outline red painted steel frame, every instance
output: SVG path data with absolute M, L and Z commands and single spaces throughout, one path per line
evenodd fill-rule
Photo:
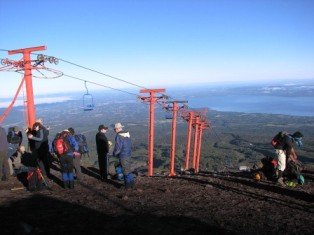
M 9 113 L 10 113 L 17 98 L 22 87 L 24 83 L 24 78 L 23 78 L 14 97 L 10 105 L 6 108 L 4 112 L 0 117 L 0 123 L 2 123 L 5 119 Z
M 200 122 L 198 125 L 199 131 L 198 142 L 197 149 L 196 164 L 195 173 L 198 173 L 199 171 L 200 158 L 201 150 L 202 139 L 203 129 L 203 122 Z
M 13 50 L 8 51 L 8 54 L 11 55 L 21 53 L 23 54 L 24 66 L 24 77 L 26 86 L 27 100 L 27 113 L 28 127 L 32 127 L 35 121 L 35 111 L 34 98 L 33 91 L 32 76 L 32 72 L 31 70 L 32 68 L 30 55 L 33 51 L 37 51 L 46 50 L 46 46 L 40 46 L 38 47 L 34 47 L 21 49 Z
M 148 93 L 151 95 L 148 97 L 141 97 L 142 100 L 149 102 L 150 106 L 149 111 L 149 125 L 148 144 L 148 176 L 153 176 L 153 161 L 154 141 L 154 116 L 155 104 L 158 99 L 158 97 L 156 97 L 156 93 L 160 93 L 165 92 L 165 89 L 144 89 L 140 90 L 140 93 Z
M 196 170 L 196 166 L 197 150 L 198 143 L 199 131 L 199 125 L 198 125 L 200 117 L 199 119 L 198 115 L 194 120 L 194 142 L 193 155 L 193 159 L 192 166 L 193 164 L 193 169 Z
M 175 163 L 176 144 L 176 134 L 177 120 L 177 116 L 179 108 L 177 102 L 174 101 L 173 103 L 172 112 L 173 110 L 172 124 L 171 141 L 171 148 L 170 165 L 170 171 L 169 176 L 176 176 L 174 167 Z
M 188 170 L 189 168 L 190 154 L 191 138 L 192 126 L 194 115 L 195 115 L 194 112 L 190 111 L 188 114 L 188 129 L 187 134 L 186 151 L 185 166 L 185 170 Z

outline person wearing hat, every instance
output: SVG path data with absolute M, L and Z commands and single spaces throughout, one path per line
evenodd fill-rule
M 96 144 L 98 159 L 100 175 L 100 179 L 103 180 L 109 179 L 108 170 L 108 160 L 109 144 L 108 140 L 105 134 L 109 128 L 103 125 L 99 125 L 98 129 L 98 133 L 96 135 Z
M 131 168 L 131 164 L 132 144 L 129 131 L 123 131 L 123 127 L 121 123 L 116 123 L 114 127 L 115 132 L 117 133 L 115 139 L 115 144 L 113 152 L 113 156 L 118 157 L 121 165 L 123 169 L 125 188 L 133 188 L 135 183 L 134 175 L 133 174 Z

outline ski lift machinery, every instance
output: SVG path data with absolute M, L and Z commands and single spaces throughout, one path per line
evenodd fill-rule
M 86 92 L 83 96 L 83 110 L 86 111 L 90 111 L 94 110 L 94 104 L 93 97 L 89 92 L 86 84 L 86 80 L 84 84 L 85 85 L 86 91 Z

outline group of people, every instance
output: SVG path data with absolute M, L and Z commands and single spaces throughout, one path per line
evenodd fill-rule
M 134 174 L 132 173 L 131 164 L 132 144 L 129 131 L 123 131 L 124 126 L 120 123 L 116 123 L 114 127 L 114 131 L 116 132 L 115 140 L 115 144 L 112 155 L 118 158 L 123 171 L 124 178 L 125 188 L 134 188 L 135 184 Z M 109 163 L 109 158 L 108 154 L 111 143 L 112 142 L 107 140 L 106 133 L 109 128 L 103 125 L 99 125 L 98 132 L 96 135 L 96 145 L 98 157 L 99 167 L 101 180 L 111 179 L 108 173 Z
M 7 180 L 10 175 L 14 175 L 18 172 L 27 171 L 29 166 L 39 168 L 43 176 L 51 178 L 50 170 L 52 163 L 52 157 L 49 148 L 48 138 L 49 134 L 49 127 L 44 127 L 42 119 L 37 119 L 31 128 L 27 129 L 26 133 L 28 140 L 28 152 L 22 144 L 22 138 L 14 148 L 13 154 L 8 150 L 12 147 L 8 140 L 6 132 L 4 128 L 0 127 L 0 175 L 3 180 Z M 52 144 L 52 148 L 58 157 L 61 168 L 61 176 L 64 188 L 74 189 L 74 179 L 81 181 L 83 177 L 81 169 L 81 154 L 78 143 L 75 137 L 75 130 L 71 127 L 58 133 Z M 134 187 L 135 178 L 131 169 L 131 163 L 132 145 L 129 131 L 123 131 L 124 126 L 120 123 L 116 123 L 114 129 L 116 133 L 114 149 L 112 155 L 118 158 L 123 171 L 125 187 L 130 188 Z M 107 139 L 106 134 L 108 127 L 104 125 L 99 125 L 96 137 L 96 143 L 99 167 L 100 175 L 100 179 L 103 181 L 110 179 L 108 169 L 109 165 L 108 154 L 112 142 Z
M 52 158 L 49 149 L 48 139 L 49 133 L 49 127 L 44 127 L 42 119 L 37 119 L 32 128 L 27 130 L 26 133 L 28 139 L 29 153 L 22 144 L 22 135 L 18 128 L 14 127 L 12 131 L 12 136 L 20 137 L 13 141 L 9 141 L 4 128 L 0 127 L 0 175 L 2 180 L 7 180 L 10 175 L 14 175 L 14 168 L 18 168 L 23 171 L 30 167 L 39 167 L 44 176 L 51 177 L 50 170 L 52 162 Z M 81 161 L 81 154 L 78 143 L 75 137 L 75 130 L 71 127 L 58 134 L 52 144 L 55 149 L 62 148 L 57 154 L 59 158 L 61 169 L 63 185 L 64 188 L 74 188 L 74 179 L 82 180 Z M 277 184 L 284 185 L 283 176 L 289 163 L 296 165 L 300 165 L 297 156 L 295 148 L 297 146 L 301 147 L 303 134 L 298 131 L 292 134 L 282 131 L 272 139 L 272 144 L 275 149 L 278 158 L 277 175 Z M 132 144 L 129 132 L 123 130 L 124 126 L 120 123 L 116 123 L 113 130 L 116 132 L 114 149 L 112 155 L 119 159 L 119 164 L 123 170 L 124 183 L 126 188 L 133 188 L 135 183 L 135 178 L 131 168 L 131 164 Z M 97 133 L 95 137 L 99 166 L 100 178 L 103 182 L 111 178 L 108 171 L 109 165 L 109 149 L 113 143 L 107 139 L 106 134 L 108 127 L 104 125 L 99 125 Z

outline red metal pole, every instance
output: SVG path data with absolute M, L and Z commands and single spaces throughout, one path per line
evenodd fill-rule
M 190 153 L 191 138 L 192 124 L 193 122 L 194 114 L 193 112 L 189 112 L 188 121 L 188 127 L 187 136 L 186 151 L 185 166 L 185 170 L 188 170 L 189 169 Z
M 153 176 L 153 160 L 154 142 L 154 121 L 155 111 L 154 113 L 155 108 L 155 104 L 156 98 L 153 96 L 156 94 L 152 93 L 151 92 L 150 99 L 150 103 L 149 114 L 150 118 L 149 123 L 149 136 L 148 157 L 148 176 Z
M 7 53 L 10 55 L 19 53 L 23 53 L 24 76 L 26 88 L 27 98 L 27 113 L 28 127 L 32 127 L 32 126 L 35 121 L 35 112 L 34 97 L 33 93 L 32 74 L 32 68 L 30 54 L 34 51 L 39 51 L 44 50 L 47 48 L 44 46 L 40 46 L 38 47 L 26 48 L 24 49 L 12 50 Z
M 31 65 L 30 61 L 31 61 L 30 57 L 30 53 L 26 51 L 26 52 L 23 53 L 23 58 L 25 63 L 24 68 L 24 75 L 26 88 L 28 115 L 28 126 L 31 127 L 35 122 L 35 109 L 34 100 L 33 89 L 32 76 Z
M 148 93 L 151 95 L 148 97 L 141 97 L 142 100 L 149 102 L 150 106 L 149 111 L 149 123 L 148 132 L 149 130 L 148 137 L 148 176 L 153 176 L 153 162 L 154 142 L 154 118 L 155 102 L 157 101 L 158 97 L 156 97 L 156 93 L 160 93 L 165 92 L 165 89 L 144 89 L 139 91 L 141 92 L 139 93 Z
M 204 123 L 201 123 L 197 126 L 199 126 L 199 130 L 198 145 L 197 155 L 196 166 L 196 171 L 194 172 L 198 173 L 199 171 L 200 158 L 201 150 L 202 138 L 203 130 L 203 126 L 202 124 Z
M 175 163 L 176 144 L 176 132 L 177 120 L 178 106 L 177 102 L 174 101 L 173 104 L 173 111 L 172 126 L 171 143 L 171 149 L 170 166 L 170 171 L 169 176 L 176 176 L 174 167 Z
M 193 164 L 193 169 L 196 170 L 196 162 L 197 152 L 198 136 L 198 127 L 199 117 L 196 117 L 194 120 L 194 141 L 193 156 L 193 161 L 192 166 Z
M 4 113 L 0 116 L 0 124 L 4 121 L 7 116 L 11 111 L 16 100 L 22 87 L 24 83 L 24 78 L 23 78 L 14 97 L 12 101 L 9 106 L 5 109 Z

